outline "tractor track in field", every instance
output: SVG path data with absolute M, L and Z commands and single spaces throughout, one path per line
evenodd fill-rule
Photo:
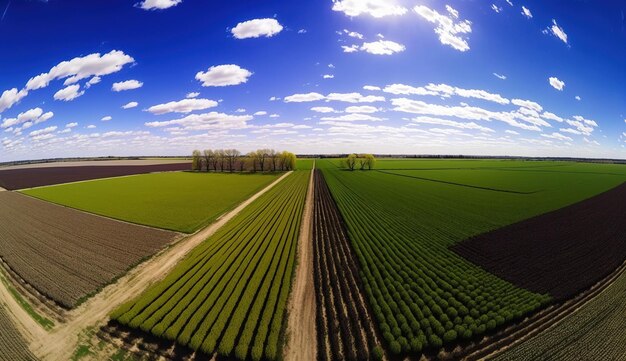
M 42 360 L 69 360 L 79 344 L 80 337 L 87 329 L 104 325 L 110 312 L 124 302 L 137 295 L 162 278 L 182 259 L 192 250 L 214 233 L 251 203 L 268 191 L 293 172 L 288 172 L 243 202 L 208 226 L 166 248 L 130 271 L 114 283 L 106 287 L 96 295 L 66 314 L 66 322 L 58 325 L 48 333 L 26 313 L 10 294 L 4 285 L 0 284 L 0 302 L 7 305 L 14 320 L 20 331 L 31 344 L 31 351 Z
M 316 305 L 313 275 L 313 246 L 312 241 L 314 201 L 315 187 L 314 183 L 315 161 L 311 172 L 301 227 L 298 249 L 298 263 L 288 306 L 287 343 L 283 356 L 284 360 L 293 360 L 312 361 L 317 359 L 316 329 Z

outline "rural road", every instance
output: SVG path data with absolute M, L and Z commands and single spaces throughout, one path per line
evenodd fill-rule
M 297 270 L 288 307 L 287 342 L 284 353 L 283 360 L 293 360 L 312 361 L 316 359 L 317 339 L 316 333 L 315 302 L 313 271 L 312 223 L 314 202 L 314 175 L 315 163 L 314 163 L 306 199 L 299 240 Z
M 159 253 L 149 260 L 138 266 L 126 274 L 115 283 L 104 288 L 101 292 L 73 310 L 68 312 L 66 316 L 67 322 L 56 326 L 53 330 L 47 333 L 24 312 L 18 304 L 11 307 L 12 314 L 21 315 L 16 320 L 27 338 L 33 341 L 31 348 L 34 354 L 43 360 L 69 360 L 79 343 L 79 336 L 90 327 L 99 327 L 107 322 L 109 313 L 123 303 L 140 294 L 151 285 L 163 278 L 172 268 L 192 250 L 243 210 L 247 206 L 292 173 L 288 172 L 207 227 L 191 235 Z M 6 291 L 4 287 L 0 284 L 0 300 L 10 305 L 14 300 Z M 27 319 L 23 319 L 22 315 L 26 315 Z

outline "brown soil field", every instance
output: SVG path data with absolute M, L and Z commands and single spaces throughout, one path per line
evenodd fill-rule
M 471 238 L 452 247 L 455 252 L 490 272 L 520 287 L 542 294 L 548 293 L 557 300 L 564 300 L 573 297 L 607 276 L 623 263 L 626 257 L 626 182 L 616 188 L 564 208 L 541 215 Z
M 13 273 L 44 295 L 66 308 L 72 308 L 82 299 L 94 293 L 133 266 L 159 250 L 179 236 L 177 233 L 144 227 L 100 217 L 42 201 L 14 192 L 0 192 L 0 236 L 3 242 L 0 251 L 0 257 Z
M 372 317 L 365 301 L 356 258 L 352 251 L 343 220 L 320 170 L 315 170 L 314 220 L 313 233 L 314 268 L 315 292 L 317 308 L 316 322 L 317 328 L 318 360 L 365 360 L 372 359 L 374 349 L 380 347 Z
M 82 160 L 60 161 L 52 161 L 12 165 L 0 165 L 0 170 L 20 169 L 29 168 L 39 168 L 62 167 L 102 166 L 138 166 L 163 164 L 182 163 L 187 160 L 180 158 L 173 158 L 151 159 L 135 159 L 113 160 Z M 187 163 L 191 164 L 191 158 Z
M 156 172 L 175 171 L 190 170 L 191 166 L 190 162 L 174 163 L 143 165 L 118 165 L 112 166 L 100 165 L 78 166 L 41 167 L 27 168 L 5 169 L 0 169 L 0 187 L 10 190 L 14 190 L 81 181 L 112 177 L 123 176 Z
M 0 303 L 0 361 L 17 361 L 15 360 L 25 361 L 36 360 L 36 358 L 29 350 L 28 345 L 12 322 L 7 310 Z

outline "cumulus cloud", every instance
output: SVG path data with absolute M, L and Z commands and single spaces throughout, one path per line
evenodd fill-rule
M 17 103 L 28 94 L 28 91 L 23 89 L 23 90 L 18 91 L 17 87 L 9 90 L 4 91 L 0 97 L 0 113 L 7 109 L 11 108 L 13 105 Z
M 387 86 L 382 90 L 385 92 L 397 95 L 427 95 L 444 97 L 448 97 L 455 95 L 467 98 L 472 98 L 485 100 L 502 104 L 509 104 L 510 101 L 498 94 L 488 92 L 484 90 L 476 89 L 468 89 L 456 87 L 445 84 L 435 84 L 431 83 L 422 87 L 418 87 L 402 84 L 392 84 Z
M 499 7 L 494 4 L 492 4 L 491 7 L 491 9 L 495 11 L 496 13 L 500 13 L 502 11 L 502 7 Z
M 258 116 L 263 116 L 268 114 L 267 111 L 258 111 L 253 114 L 253 115 Z
M 565 141 L 573 141 L 573 139 L 572 138 L 559 133 L 553 132 L 555 133 L 549 134 L 541 134 L 542 137 L 558 140 Z
M 55 100 L 68 101 L 74 100 L 75 99 L 83 95 L 85 91 L 80 91 L 80 85 L 78 84 L 74 84 L 60 90 L 56 92 L 53 96 Z
M 183 0 L 145 0 L 135 4 L 135 6 L 145 10 L 160 10 L 169 8 L 180 4 Z
M 360 50 L 371 54 L 378 55 L 391 55 L 395 53 L 401 52 L 405 50 L 405 46 L 401 44 L 392 41 L 386 40 L 380 40 L 373 42 L 366 42 L 361 45 Z
M 376 86 L 368 85 L 367 85 L 363 86 L 364 91 L 365 90 L 374 91 L 380 91 L 381 89 L 380 87 Z
M 83 79 L 95 76 L 101 76 L 106 75 L 120 71 L 124 65 L 134 63 L 134 59 L 121 51 L 114 50 L 106 54 L 95 53 L 82 57 L 77 57 L 68 61 L 64 61 L 51 68 L 49 72 L 38 75 L 30 79 L 26 85 L 26 90 L 34 90 L 47 87 L 52 80 L 66 78 L 64 85 L 68 85 L 73 84 Z
M 576 97 L 575 95 L 575 99 L 578 101 L 582 100 L 581 99 L 581 97 L 577 95 Z
M 356 92 L 351 93 L 331 93 L 326 96 L 326 101 L 339 101 L 353 103 L 364 103 L 381 102 L 385 102 L 385 97 L 381 96 L 375 96 L 371 95 L 365 96 Z
M 201 94 L 198 92 L 191 92 L 186 95 L 186 98 L 195 98 L 199 96 Z
M 562 91 L 565 86 L 565 82 L 563 81 L 562 81 L 556 77 L 551 77 L 548 79 L 550 85 L 557 90 Z
M 566 44 L 568 44 L 568 37 L 564 30 L 557 23 L 555 19 L 552 20 L 553 24 L 543 31 L 546 34 L 550 33 L 551 34 L 558 38 Z
M 407 9 L 397 4 L 396 0 L 333 0 L 333 5 L 332 10 L 342 12 L 346 15 L 352 17 L 359 16 L 363 14 L 367 14 L 375 18 L 381 18 L 386 16 L 401 15 L 406 13 Z
M 175 126 L 179 130 L 198 130 L 221 129 L 243 129 L 247 127 L 246 122 L 253 119 L 253 117 L 249 115 L 232 115 L 215 112 L 208 112 L 210 113 L 196 114 L 191 114 L 179 119 L 163 121 L 148 122 L 144 124 L 149 127 L 158 127 Z
M 57 127 L 58 126 L 51 126 L 46 128 L 30 132 L 29 135 L 29 136 L 33 137 L 48 133 L 50 133 L 56 131 Z
M 104 122 L 112 120 L 112 116 L 103 116 L 105 117 L 101 118 L 101 121 L 106 121 Z
M 359 46 L 355 44 L 348 46 L 343 45 L 341 47 L 345 53 L 351 53 L 359 51 Z
M 311 93 L 301 94 L 295 94 L 288 96 L 287 95 L 284 99 L 285 102 L 308 102 L 317 101 L 325 99 L 324 95 L 314 92 L 309 92 Z
M 242 39 L 264 37 L 271 37 L 279 33 L 283 30 L 283 26 L 275 19 L 269 18 L 264 18 L 262 19 L 254 19 L 239 23 L 235 27 L 231 29 L 231 32 L 235 38 Z
M 459 122 L 445 119 L 429 117 L 422 116 L 411 119 L 412 123 L 423 124 L 440 125 L 445 126 L 449 126 L 454 128 L 478 130 L 484 132 L 495 132 L 493 129 L 479 125 L 473 122 Z
M 248 79 L 253 73 L 246 69 L 240 67 L 240 66 L 232 64 L 227 64 L 225 65 L 212 66 L 205 72 L 201 71 L 196 74 L 195 79 L 201 82 L 203 87 L 209 87 L 213 86 L 218 87 L 236 85 L 246 83 Z
M 502 75 L 494 72 L 493 75 L 498 78 L 502 80 L 506 80 L 508 78 L 504 75 Z
M 358 39 L 362 39 L 365 37 L 360 33 L 356 32 L 347 30 L 348 29 L 343 29 L 343 33 L 350 37 L 356 38 Z
M 334 75 L 330 74 L 326 74 L 322 76 L 324 80 L 325 79 L 333 79 L 334 77 Z
M 467 20 L 458 21 L 459 14 L 456 10 L 449 6 L 445 6 L 449 14 L 441 14 L 435 10 L 429 8 L 423 5 L 414 6 L 414 11 L 423 18 L 436 25 L 434 31 L 439 37 L 440 42 L 445 45 L 448 45 L 455 49 L 463 52 L 470 49 L 469 45 L 464 35 L 472 32 L 471 25 L 471 21 Z
M 77 122 L 71 122 L 73 123 L 69 123 L 65 125 L 65 128 L 73 128 L 79 125 L 78 124 Z
M 134 101 L 130 102 L 122 106 L 123 109 L 129 109 L 134 108 L 138 106 L 138 102 L 137 102 Z
M 373 113 L 378 112 L 381 110 L 380 109 L 373 106 L 365 105 L 363 106 L 350 106 L 345 109 L 345 112 L 350 113 Z
M 24 123 L 38 124 L 44 122 L 48 120 L 54 116 L 54 112 L 48 112 L 44 113 L 42 109 L 37 107 L 29 110 L 25 112 L 19 113 L 17 117 L 4 119 L 4 120 L 0 126 L 2 128 L 7 128 L 15 126 Z
M 337 111 L 334 108 L 330 107 L 313 107 L 309 109 L 312 111 L 322 113 L 333 113 Z
M 218 106 L 218 102 L 213 100 L 197 98 L 188 98 L 178 101 L 172 101 L 167 103 L 155 105 L 148 108 L 147 111 L 157 115 L 169 113 L 173 112 L 180 113 L 187 113 L 198 110 L 202 110 Z
M 533 110 L 537 112 L 541 112 L 544 108 L 539 104 L 535 102 L 528 100 L 517 99 L 513 99 L 511 102 L 515 105 L 529 109 Z
M 530 10 L 524 6 L 522 6 L 522 10 L 521 14 L 530 19 L 530 18 L 534 17 L 533 16 Z
M 143 87 L 143 83 L 137 80 L 128 80 L 126 81 L 125 81 L 113 83 L 112 88 L 113 91 L 117 92 L 136 89 Z
M 383 118 L 375 117 L 368 114 L 349 113 L 351 114 L 340 115 L 342 116 L 330 117 L 322 117 L 321 120 L 326 121 L 379 121 L 386 120 Z

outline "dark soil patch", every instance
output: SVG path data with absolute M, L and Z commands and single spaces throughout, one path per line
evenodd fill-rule
M 14 190 L 28 188 L 73 182 L 111 177 L 150 173 L 156 172 L 191 170 L 191 165 L 188 161 L 184 163 L 162 164 L 151 165 L 107 166 L 50 167 L 0 170 L 0 187 L 10 190 Z
M 557 300 L 565 300 L 585 290 L 614 271 L 626 258 L 626 183 L 613 189 L 578 203 L 471 238 L 451 247 L 455 252 L 492 273 L 520 287 L 542 294 L 548 293 Z

